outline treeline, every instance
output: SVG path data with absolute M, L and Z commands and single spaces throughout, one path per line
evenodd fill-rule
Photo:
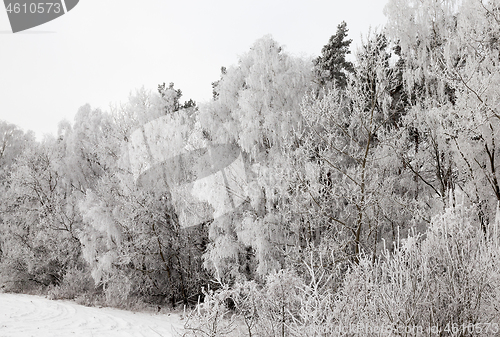
M 268 35 L 258 40 L 236 65 L 222 68 L 220 78 L 213 83 L 213 100 L 198 107 L 193 99 L 181 104 L 182 91 L 162 84 L 155 93 L 139 90 L 128 102 L 107 112 L 85 106 L 78 111 L 73 124 L 61 122 L 57 137 L 35 142 L 33 135 L 3 122 L 0 160 L 1 188 L 1 231 L 0 282 L 9 292 L 47 289 L 54 297 L 85 298 L 98 293 L 114 306 L 135 299 L 171 305 L 194 303 L 203 295 L 208 299 L 223 298 L 222 307 L 232 302 L 240 316 L 250 324 L 247 334 L 273 335 L 311 334 L 314 326 L 354 323 L 406 324 L 489 323 L 498 308 L 498 223 L 494 220 L 500 196 L 498 173 L 500 58 L 500 5 L 495 1 L 419 1 L 391 0 L 386 8 L 388 23 L 382 31 L 368 36 L 351 63 L 347 25 L 342 22 L 315 60 L 293 57 Z M 232 211 L 186 227 L 180 225 L 178 211 L 168 190 L 160 192 L 142 187 L 130 167 L 129 149 L 134 131 L 157 118 L 167 118 L 187 144 L 195 138 L 198 145 L 229 144 L 240 149 L 245 170 L 243 203 Z M 269 297 L 257 297 L 267 290 Z

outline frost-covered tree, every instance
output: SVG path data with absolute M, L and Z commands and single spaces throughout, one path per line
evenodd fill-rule
M 77 209 L 72 186 L 58 169 L 62 159 L 56 145 L 56 140 L 48 138 L 41 143 L 34 143 L 20 156 L 12 168 L 8 183 L 8 189 L 2 196 L 1 212 L 2 216 L 2 223 L 1 227 L 4 251 L 1 262 L 1 272 L 4 281 L 11 289 L 22 290 L 34 285 L 43 286 L 61 283 L 68 269 L 82 266 L 79 236 L 81 229 L 80 217 Z
M 35 140 L 33 132 L 25 132 L 13 124 L 2 121 L 0 121 L 0 180 L 2 185 L 4 184 L 9 172 L 17 157 L 23 152 L 25 148 L 29 147 Z
M 311 77 L 311 63 L 288 55 L 279 44 L 270 37 L 266 36 L 256 41 L 248 53 L 241 56 L 237 65 L 226 69 L 216 87 L 217 95 L 217 100 L 206 105 L 200 110 L 200 119 L 203 126 L 210 134 L 214 142 L 236 143 L 246 152 L 254 157 L 260 156 L 271 148 L 280 146 L 284 139 L 289 137 L 293 130 L 300 126 L 299 106 L 302 98 L 310 83 Z
M 302 138 L 302 161 L 307 163 L 298 173 L 309 198 L 303 200 L 311 205 L 305 204 L 298 208 L 309 213 L 306 223 L 316 232 L 314 241 L 317 245 L 324 239 L 330 238 L 330 244 L 334 244 L 346 254 L 356 261 L 363 250 L 369 251 L 375 256 L 382 235 L 395 230 L 394 227 L 409 219 L 409 203 L 405 189 L 401 184 L 401 178 L 407 174 L 393 151 L 394 139 L 398 138 L 399 130 L 391 123 L 390 96 L 392 81 L 388 66 L 388 55 L 385 51 L 385 40 L 380 35 L 368 41 L 359 53 L 355 76 L 351 78 L 345 90 L 334 90 L 321 99 L 312 99 L 304 105 L 303 111 L 308 127 Z
M 436 75 L 433 70 L 436 57 L 443 53 L 447 42 L 454 37 L 456 28 L 459 0 L 449 0 L 445 1 L 435 0 L 414 1 L 390 0 L 385 8 L 385 13 L 388 18 L 386 29 L 387 35 L 392 42 L 397 45 L 405 66 L 403 77 L 406 89 L 410 94 L 414 94 L 419 101 L 430 95 L 437 96 L 442 100 L 448 100 L 449 94 L 446 82 L 436 81 Z
M 216 100 L 200 107 L 200 123 L 210 144 L 234 144 L 240 148 L 245 162 L 247 185 L 248 203 L 235 214 L 229 214 L 213 222 L 210 231 L 211 243 L 206 265 L 217 274 L 234 276 L 239 273 L 264 275 L 269 271 L 279 269 L 285 241 L 287 224 L 283 222 L 279 206 L 284 200 L 279 192 L 289 182 L 281 179 L 283 166 L 287 161 L 285 151 L 287 144 L 295 139 L 295 132 L 303 127 L 303 120 L 300 111 L 300 104 L 304 95 L 310 86 L 312 77 L 312 62 L 291 56 L 271 37 L 265 36 L 255 42 L 248 52 L 241 56 L 237 65 L 223 69 L 220 80 L 214 86 Z
M 165 103 L 165 113 L 169 113 L 177 111 L 180 109 L 186 109 L 191 108 L 196 106 L 196 102 L 191 99 L 185 102 L 181 105 L 179 101 L 182 96 L 182 90 L 174 88 L 174 83 L 171 82 L 167 88 L 165 83 L 158 85 L 158 91 L 161 95 L 162 99 Z
M 159 189 L 143 184 L 139 184 L 130 165 L 130 161 L 140 161 L 140 158 L 131 158 L 128 145 L 131 141 L 132 133 L 144 124 L 165 115 L 165 107 L 171 106 L 179 99 L 178 95 L 171 96 L 139 90 L 135 95 L 130 97 L 129 102 L 111 114 L 102 127 L 109 125 L 105 137 L 108 143 L 104 148 L 96 148 L 100 162 L 111 162 L 97 181 L 94 188 L 87 189 L 79 207 L 85 226 L 85 231 L 81 237 L 83 254 L 90 267 L 96 285 L 103 287 L 109 303 L 117 303 L 125 301 L 129 296 L 142 296 L 156 301 L 166 299 L 173 305 L 180 301 L 187 302 L 191 296 L 199 293 L 206 276 L 202 268 L 201 256 L 206 245 L 205 234 L 202 227 L 198 227 L 194 230 L 184 229 L 180 227 L 168 187 Z M 170 120 L 184 120 L 194 109 L 188 110 L 168 111 Z
M 445 1 L 403 2 L 394 0 L 389 3 L 386 9 L 389 19 L 388 34 L 401 48 L 401 57 L 404 61 L 403 77 L 406 89 L 412 97 L 412 107 L 407 119 L 408 133 L 414 141 L 415 155 L 407 162 L 422 183 L 434 189 L 442 200 L 442 206 L 447 205 L 449 193 L 459 189 L 465 193 L 467 199 L 478 207 L 485 228 L 500 196 L 497 172 L 497 156 L 495 149 L 498 142 L 498 70 L 498 46 L 496 38 L 499 27 L 497 3 L 480 1 Z
M 140 296 L 151 299 L 164 299 L 174 306 L 179 301 L 186 303 L 191 296 L 198 294 L 207 277 L 202 268 L 201 255 L 206 244 L 205 236 L 199 226 L 194 230 L 180 228 L 174 218 L 175 214 L 171 203 L 166 199 L 137 187 L 131 177 L 108 176 L 100 181 L 98 189 L 87 193 L 85 200 L 81 205 L 82 212 L 85 221 L 89 226 L 83 240 L 85 257 L 92 269 L 92 275 L 97 285 L 103 285 L 111 303 L 120 300 L 125 300 L 130 296 Z
M 457 17 L 456 35 L 446 45 L 444 54 L 436 60 L 436 72 L 454 88 L 456 99 L 451 110 L 453 123 L 446 128 L 453 147 L 455 159 L 459 167 L 457 171 L 457 182 L 466 193 L 470 201 L 476 204 L 485 216 L 484 223 L 488 222 L 487 214 L 492 214 L 500 198 L 500 186 L 498 182 L 499 177 L 497 172 L 498 158 L 496 148 L 499 141 L 500 123 L 500 116 L 498 108 L 499 98 L 500 73 L 498 69 L 498 57 L 500 50 L 496 41 L 500 27 L 497 1 L 486 2 L 480 1 L 464 1 L 460 8 L 460 13 Z
M 114 132 L 115 127 L 111 115 L 98 109 L 94 109 L 88 104 L 81 107 L 76 114 L 72 125 L 67 121 L 62 121 L 59 125 L 57 147 L 61 153 L 62 159 L 58 169 L 72 185 L 82 195 L 90 188 L 94 188 L 99 178 L 109 171 L 116 169 L 116 163 L 120 153 L 120 148 L 121 144 Z
M 4 204 L 6 201 L 6 192 L 9 188 L 10 182 L 9 176 L 17 160 L 23 153 L 26 149 L 33 146 L 35 142 L 34 134 L 31 131 L 26 133 L 14 125 L 0 120 L 0 200 L 0 204 Z M 3 212 L 0 212 L 0 261 L 5 250 L 7 255 L 8 245 L 8 237 L 3 223 L 6 216 Z

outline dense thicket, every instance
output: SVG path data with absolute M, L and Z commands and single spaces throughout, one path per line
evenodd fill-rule
M 199 106 L 191 100 L 180 105 L 181 91 L 162 83 L 156 93 L 140 90 L 125 104 L 106 113 L 86 105 L 80 109 L 73 124 L 61 122 L 57 137 L 38 141 L 9 124 L 0 124 L 1 233 L 0 282 L 14 292 L 46 287 L 56 296 L 74 296 L 94 291 L 103 294 L 110 305 L 137 298 L 174 305 L 198 300 L 198 295 L 205 296 L 206 310 L 190 321 L 194 333 L 217 327 L 228 330 L 232 321 L 219 321 L 227 303 L 246 324 L 248 336 L 328 335 L 335 327 L 352 324 L 384 326 L 436 326 L 499 323 L 494 313 L 499 309 L 498 220 L 497 207 L 500 197 L 498 170 L 500 61 L 500 15 L 498 1 L 420 1 L 390 0 L 386 8 L 388 23 L 383 30 L 367 36 L 351 62 L 346 23 L 341 23 L 316 60 L 294 57 L 269 36 L 261 38 L 232 66 L 223 68 L 220 79 L 213 83 L 213 100 Z M 196 158 L 186 154 L 197 153 L 213 168 L 223 159 L 211 154 L 222 145 L 238 153 L 217 172 L 195 175 Z M 155 135 L 154 149 L 146 146 L 143 163 L 132 150 L 148 131 Z M 148 167 L 163 145 L 167 153 L 176 153 L 175 164 Z M 209 185 L 207 176 L 223 181 L 221 191 L 204 197 L 192 189 Z M 201 202 L 200 214 L 185 217 L 186 209 L 179 209 L 179 187 L 190 196 L 183 203 L 189 212 L 193 199 Z M 159 174 L 153 187 L 139 183 L 138 174 L 154 169 Z M 228 167 L 241 165 L 240 176 L 230 176 Z M 163 123 L 168 126 L 158 131 L 151 126 Z M 478 329 L 460 334 L 479 335 Z

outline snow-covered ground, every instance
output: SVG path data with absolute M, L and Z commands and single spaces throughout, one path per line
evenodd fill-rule
M 109 308 L 92 308 L 83 306 L 67 301 L 54 301 L 36 296 L 9 294 L 0 294 L 0 337 L 24 337 L 87 336 L 91 337 L 104 336 L 118 336 L 122 337 L 135 336 L 158 336 L 171 337 L 178 336 L 177 332 L 181 332 L 183 324 L 178 315 L 138 313 Z

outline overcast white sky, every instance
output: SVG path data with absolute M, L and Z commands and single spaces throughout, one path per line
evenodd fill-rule
M 55 133 L 59 121 L 65 118 L 72 122 L 79 107 L 87 103 L 109 111 L 109 103 L 126 102 L 130 93 L 143 86 L 147 89 L 156 90 L 157 84 L 173 82 L 184 93 L 182 100 L 193 99 L 199 103 L 211 99 L 211 82 L 218 79 L 221 67 L 237 63 L 238 56 L 246 52 L 256 39 L 270 33 L 277 42 L 285 46 L 285 50 L 295 55 L 318 56 L 339 23 L 343 20 L 347 22 L 350 38 L 359 46 L 361 33 L 364 37 L 370 28 L 382 26 L 385 21 L 383 10 L 386 0 L 216 0 L 185 0 L 181 1 L 153 0 L 81 0 L 75 8 L 62 17 L 24 32 L 12 34 L 5 9 L 0 7 L 0 119 L 16 124 L 26 130 L 34 130 L 39 138 L 46 133 Z

